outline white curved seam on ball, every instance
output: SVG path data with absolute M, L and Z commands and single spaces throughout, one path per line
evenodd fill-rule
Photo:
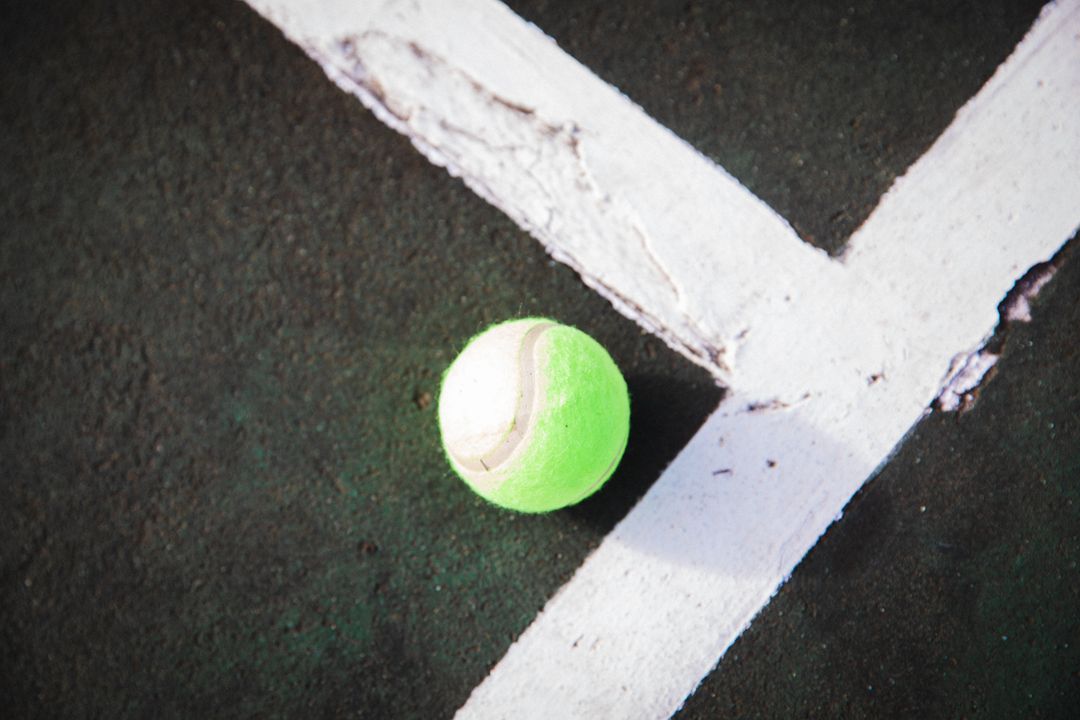
M 495 490 L 506 478 L 497 474 L 498 470 L 522 448 L 524 439 L 530 434 L 533 424 L 533 410 L 537 402 L 538 389 L 542 383 L 537 379 L 536 364 L 536 346 L 544 332 L 557 324 L 544 321 L 527 330 L 522 339 L 518 354 L 518 369 L 520 380 L 519 402 L 510 428 L 501 442 L 492 450 L 479 456 L 463 457 L 452 451 L 453 459 L 465 470 L 469 472 L 470 480 L 487 492 Z

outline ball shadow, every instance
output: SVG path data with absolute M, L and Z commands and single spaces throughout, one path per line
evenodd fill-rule
M 564 511 L 576 521 L 605 534 L 614 527 L 649 489 L 669 464 L 685 446 L 724 397 L 724 389 L 712 384 L 693 383 L 663 375 L 632 374 L 626 377 L 631 400 L 630 435 L 625 453 L 616 471 L 601 490 L 583 502 Z

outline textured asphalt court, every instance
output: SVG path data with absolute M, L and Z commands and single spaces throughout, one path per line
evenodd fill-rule
M 330 83 L 302 53 L 240 3 L 202 2 L 180 7 L 153 3 L 4 6 L 0 164 L 2 191 L 0 410 L 0 693 L 16 717 L 274 716 L 448 717 L 722 398 L 711 379 L 622 318 L 499 213 L 425 160 Z M 1074 241 L 1058 256 L 1059 272 L 1036 300 L 1032 324 L 1014 323 L 998 335 L 1004 360 L 967 414 L 934 413 L 918 426 L 896 457 L 862 492 L 684 708 L 679 717 L 1069 717 L 1080 704 L 1080 370 L 1080 273 Z M 1039 11 L 1033 3 L 841 4 L 795 10 L 784 4 L 635 4 L 511 2 L 566 50 L 724 167 L 792 222 L 803 238 L 833 252 L 1011 50 Z M 629 379 L 635 424 L 626 460 L 606 490 L 577 509 L 534 519 L 484 507 L 449 476 L 438 448 L 431 403 L 441 371 L 471 333 L 492 321 L 524 313 L 550 315 L 588 330 L 609 347 Z

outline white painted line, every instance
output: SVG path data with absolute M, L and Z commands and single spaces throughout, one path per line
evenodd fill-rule
M 726 173 L 562 51 L 549 38 L 493 0 L 426 0 L 359 4 L 342 0 L 247 0 L 320 63 L 338 85 L 357 96 L 386 123 L 407 135 L 430 160 L 447 168 L 540 240 L 555 258 L 575 268 L 586 282 L 623 312 L 720 377 L 728 377 L 729 351 L 752 317 L 780 313 L 812 283 L 837 272 L 825 254 L 802 242 L 783 219 Z
M 1047 259 L 1077 229 L 1080 209 L 1080 0 L 1050 6 L 1022 44 L 928 153 L 891 189 L 838 263 L 801 243 L 782 220 L 730 178 L 564 54 L 538 31 L 490 0 L 387 2 L 376 6 L 315 0 L 248 0 L 320 62 L 332 78 L 540 239 L 624 311 L 730 383 L 731 395 L 635 508 L 551 601 L 460 711 L 460 717 L 666 717 L 674 712 L 868 477 L 925 411 L 955 360 L 975 350 L 995 325 L 997 303 L 1029 266 Z

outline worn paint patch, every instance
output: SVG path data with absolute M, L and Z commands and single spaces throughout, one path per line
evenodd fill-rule
M 1055 260 L 1033 266 L 1014 286 L 999 306 L 999 322 L 993 334 L 976 352 L 954 358 L 941 390 L 934 403 L 935 408 L 948 412 L 967 412 L 975 406 L 981 390 L 993 377 L 1002 352 L 1009 326 L 1017 322 L 1030 322 L 1032 318 L 1031 303 L 1056 273 L 1059 266 Z

